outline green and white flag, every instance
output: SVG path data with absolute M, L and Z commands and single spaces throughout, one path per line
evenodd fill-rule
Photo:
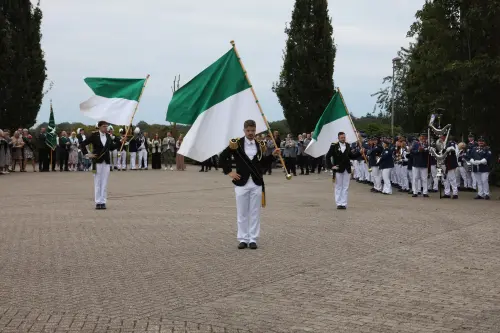
M 105 78 L 84 78 L 85 82 L 95 94 L 88 100 L 80 104 L 80 110 L 85 116 L 98 121 L 103 120 L 113 124 L 126 125 L 130 124 L 139 101 L 146 79 L 127 79 Z
M 55 150 L 57 146 L 57 141 L 56 126 L 53 109 L 51 101 L 50 108 L 50 113 L 49 122 L 47 127 L 48 130 L 46 136 L 46 144 L 51 150 Z
M 305 151 L 307 154 L 313 157 L 319 157 L 327 153 L 332 143 L 338 141 L 338 133 L 343 131 L 346 135 L 346 142 L 352 143 L 357 140 L 356 132 L 345 105 L 340 91 L 337 91 L 326 108 L 317 124 L 313 133 L 312 140 L 307 147 Z
M 244 136 L 243 125 L 245 121 L 251 119 L 255 121 L 257 133 L 261 132 L 267 129 L 250 86 L 234 49 L 232 49 L 178 90 L 174 94 L 167 110 L 166 120 L 173 123 L 192 125 L 190 129 L 184 138 L 178 153 L 198 161 L 203 161 L 214 155 L 219 153 L 228 146 L 230 139 Z

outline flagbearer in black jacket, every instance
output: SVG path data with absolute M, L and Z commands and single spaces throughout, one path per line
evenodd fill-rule
M 346 143 L 346 136 L 344 132 L 338 132 L 338 142 L 331 145 L 326 157 L 327 168 L 333 170 L 335 179 L 335 201 L 338 209 L 347 209 L 348 191 L 350 180 L 351 168 L 351 164 L 350 160 L 357 158 L 365 152 L 364 148 L 362 148 L 357 152 L 352 152 L 349 144 Z
M 96 209 L 106 209 L 107 191 L 107 184 L 110 171 L 110 151 L 121 146 L 121 142 L 117 143 L 111 137 L 108 132 L 108 123 L 104 121 L 98 121 L 98 131 L 94 132 L 81 143 L 82 146 L 86 146 L 92 144 L 92 153 L 87 156 L 92 159 L 93 163 L 94 177 L 95 199 Z
M 257 249 L 257 241 L 259 237 L 260 229 L 260 216 L 261 206 L 265 206 L 265 190 L 263 176 L 261 171 L 265 160 L 265 153 L 266 147 L 265 142 L 255 140 L 256 124 L 254 120 L 248 120 L 244 122 L 244 137 L 231 140 L 229 145 L 220 155 L 219 164 L 223 170 L 224 174 L 229 175 L 232 179 L 235 189 L 237 212 L 237 223 L 238 227 L 237 238 L 239 242 L 238 249 L 244 249 L 250 246 L 250 249 Z M 236 171 L 232 171 L 232 156 L 236 164 Z M 272 155 L 278 155 L 281 151 L 277 148 Z

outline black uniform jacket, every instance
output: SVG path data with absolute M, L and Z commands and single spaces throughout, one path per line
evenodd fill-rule
M 122 142 L 117 143 L 112 139 L 110 135 L 106 133 L 106 142 L 103 146 L 100 136 L 99 131 L 95 131 L 89 136 L 87 136 L 86 140 L 82 141 L 81 145 L 86 146 L 92 143 L 92 153 L 97 156 L 94 159 L 95 163 L 100 163 L 105 162 L 106 164 L 110 164 L 110 155 L 109 153 L 111 150 L 119 148 Z
M 255 142 L 257 149 L 257 153 L 251 161 L 244 151 L 245 136 L 244 138 L 237 139 L 237 148 L 233 150 L 230 144 L 220 155 L 219 161 L 219 165 L 223 170 L 224 174 L 229 174 L 232 170 L 232 161 L 231 157 L 234 157 L 236 168 L 236 173 L 240 175 L 240 180 L 233 180 L 233 183 L 237 186 L 245 186 L 250 176 L 256 185 L 263 186 L 264 184 L 261 168 L 261 162 L 263 162 L 263 152 L 260 144 L 256 139 Z
M 361 155 L 361 152 L 352 152 L 349 144 L 346 142 L 346 149 L 342 153 L 339 143 L 332 143 L 328 152 L 326 156 L 326 160 L 327 168 L 331 169 L 334 165 L 339 167 L 336 172 L 342 173 L 346 171 L 351 174 L 351 164 L 350 160 L 355 159 Z M 333 157 L 333 163 L 331 162 Z

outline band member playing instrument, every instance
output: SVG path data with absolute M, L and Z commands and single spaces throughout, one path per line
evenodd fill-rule
M 98 131 L 94 132 L 81 143 L 82 146 L 86 146 L 92 144 L 92 153 L 87 156 L 93 160 L 93 170 L 95 170 L 94 179 L 95 199 L 96 209 L 106 209 L 107 193 L 107 184 L 110 171 L 110 151 L 113 149 L 120 148 L 121 142 L 116 144 L 108 133 L 108 123 L 105 121 L 98 121 Z
M 244 137 L 237 139 L 232 139 L 229 145 L 220 155 L 220 164 L 224 173 L 230 177 L 235 187 L 238 232 L 237 233 L 237 238 L 239 242 L 238 249 L 244 249 L 248 247 L 251 249 L 257 249 L 257 242 L 260 232 L 260 218 L 261 204 L 264 204 L 265 198 L 265 192 L 263 176 L 261 169 L 264 162 L 264 153 L 266 148 L 265 141 L 255 141 L 256 129 L 256 124 L 254 120 L 248 120 L 244 122 Z M 232 171 L 232 156 L 236 164 L 236 171 Z M 274 155 L 278 155 L 281 151 L 275 148 Z
M 470 132 L 468 136 L 467 151 L 467 160 L 471 160 L 471 155 L 472 153 L 478 145 L 478 142 L 475 141 L 475 136 L 471 133 Z M 476 190 L 477 186 L 477 181 L 475 177 L 475 175 L 471 168 L 469 168 L 467 174 L 469 180 L 469 184 L 471 184 L 471 188 L 473 191 Z
M 478 140 L 478 145 L 472 149 L 472 151 L 470 154 L 470 162 L 473 167 L 472 171 L 474 176 L 477 183 L 477 187 L 478 193 L 475 199 L 483 199 L 490 200 L 489 191 L 489 185 L 488 181 L 489 173 L 489 163 L 491 163 L 491 159 L 492 155 L 488 147 L 486 147 L 484 139 L 481 136 Z
M 326 157 L 327 169 L 331 169 L 335 174 L 336 181 L 335 184 L 335 201 L 338 209 L 347 209 L 348 194 L 348 190 L 350 182 L 351 166 L 350 160 L 358 157 L 359 155 L 364 154 L 364 150 L 362 147 L 359 152 L 352 152 L 349 144 L 346 143 L 346 137 L 344 132 L 338 132 L 338 142 L 331 145 Z
M 428 192 L 428 171 L 429 155 L 427 141 L 427 133 L 421 133 L 419 141 L 414 143 L 412 147 L 411 152 L 413 158 L 412 173 L 413 178 L 412 181 L 413 193 L 413 197 L 418 197 L 419 190 L 420 184 L 423 188 L 423 197 L 429 197 Z M 419 183 L 420 179 L 421 183 Z

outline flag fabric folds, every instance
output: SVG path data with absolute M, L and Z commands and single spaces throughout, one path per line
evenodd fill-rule
M 233 48 L 215 62 L 175 92 L 167 110 L 166 120 L 170 122 L 191 125 L 190 129 L 184 138 L 178 153 L 182 155 L 201 162 L 221 152 L 228 144 L 230 139 L 243 136 L 243 124 L 245 120 L 251 119 L 255 121 L 257 133 L 264 132 L 267 128 L 245 74 L 234 49 Z
M 84 81 L 91 89 L 96 94 L 86 101 L 80 104 L 80 110 L 85 116 L 98 121 L 103 120 L 113 124 L 123 125 L 127 125 L 131 123 L 133 116 L 138 104 L 146 79 L 128 79 L 106 78 L 85 78 Z
M 47 128 L 46 140 L 46 144 L 51 150 L 55 150 L 57 146 L 57 139 L 56 126 L 52 104 L 51 102 L 50 109 L 50 113 L 49 122 Z
M 336 91 L 334 95 L 323 113 L 317 124 L 313 133 L 312 139 L 305 151 L 308 154 L 313 157 L 319 157 L 327 153 L 332 143 L 338 141 L 338 133 L 343 131 L 346 135 L 346 142 L 352 143 L 356 141 L 357 139 L 356 131 L 351 120 L 340 91 Z

